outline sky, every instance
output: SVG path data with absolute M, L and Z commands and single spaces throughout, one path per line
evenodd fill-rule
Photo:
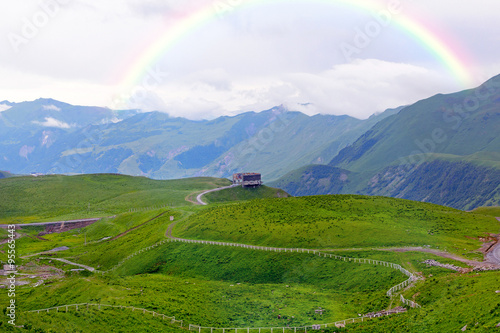
M 473 87 L 500 73 L 500 40 L 498 16 L 500 5 L 499 0 L 316 0 L 105 0 L 24 0 L 0 3 L 0 101 L 18 102 L 49 98 L 80 105 L 162 112 L 191 119 L 207 119 L 249 111 L 261 111 L 280 105 L 309 114 L 349 115 L 363 119 L 389 108 L 410 104 L 438 93 L 449 93 Z M 409 22 L 428 32 L 427 42 L 408 28 Z M 441 46 L 452 58 L 438 55 Z M 8 108 L 0 104 L 0 112 Z M 429 38 L 438 43 L 429 43 Z

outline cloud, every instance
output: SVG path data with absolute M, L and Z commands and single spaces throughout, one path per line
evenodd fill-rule
M 284 74 L 277 77 L 257 77 L 235 78 L 232 82 L 224 75 L 220 75 L 224 84 L 222 90 L 218 84 L 209 84 L 203 75 L 196 75 L 197 81 L 183 80 L 181 84 L 169 84 L 156 91 L 157 97 L 163 99 L 165 107 L 158 109 L 175 116 L 183 116 L 196 119 L 213 117 L 221 114 L 232 115 L 245 111 L 260 111 L 284 104 L 291 110 L 300 111 L 310 115 L 319 114 L 349 115 L 359 118 L 366 118 L 373 114 L 387 109 L 409 104 L 438 93 L 447 93 L 459 90 L 446 75 L 421 67 L 409 64 L 389 62 L 372 59 L 354 61 L 349 64 L 337 65 L 328 70 L 315 73 L 301 72 Z
M 64 129 L 68 129 L 72 127 L 72 126 L 62 121 L 60 121 L 54 118 L 48 117 L 46 117 L 44 122 L 34 121 L 32 122 L 35 124 L 46 127 L 52 127 Z
M 401 63 L 395 63 L 372 59 L 354 61 L 353 63 L 335 66 L 330 70 L 315 74 L 305 73 L 297 73 L 289 75 L 285 78 L 296 90 L 295 96 L 291 96 L 283 103 L 312 103 L 315 107 L 307 106 L 308 112 L 313 112 L 339 115 L 346 114 L 360 118 L 368 118 L 371 114 L 390 108 L 412 103 L 440 92 L 446 93 L 454 91 L 450 82 L 438 73 L 418 66 Z
M 11 107 L 11 106 L 3 104 L 0 104 L 0 112 L 6 111 L 10 109 Z
M 41 107 L 45 110 L 60 111 L 62 110 L 58 107 L 54 105 L 45 105 Z

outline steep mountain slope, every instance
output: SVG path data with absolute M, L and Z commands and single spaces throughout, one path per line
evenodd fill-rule
M 346 170 L 325 165 L 308 165 L 288 173 L 278 180 L 271 182 L 272 186 L 284 189 L 295 196 L 303 196 L 314 195 L 318 193 L 325 194 L 332 194 L 348 192 L 348 189 L 353 177 L 356 177 L 356 174 Z
M 0 171 L 0 179 L 4 178 L 8 178 L 14 176 L 8 172 L 4 171 Z
M 279 186 L 293 195 L 337 193 L 354 193 L 390 196 L 431 202 L 463 209 L 472 209 L 481 205 L 500 205 L 500 76 L 496 76 L 476 89 L 445 95 L 437 95 L 404 108 L 397 114 L 380 121 L 351 145 L 343 149 L 329 163 L 330 171 L 318 173 L 318 167 L 306 168 L 293 173 L 293 182 L 284 177 L 271 185 Z M 350 170 L 348 178 L 341 180 L 336 176 L 339 170 Z M 337 181 L 324 188 L 319 183 L 330 178 Z M 306 177 L 309 184 L 303 183 Z
M 448 154 L 462 156 L 472 155 L 478 152 L 500 152 L 500 76 L 497 76 L 476 89 L 447 95 L 438 95 L 416 103 L 403 109 L 397 116 L 390 117 L 380 122 L 365 134 L 352 145 L 344 149 L 331 161 L 329 165 L 346 168 L 353 171 L 377 170 L 395 162 L 403 164 L 413 164 L 421 162 L 414 155 L 433 153 Z

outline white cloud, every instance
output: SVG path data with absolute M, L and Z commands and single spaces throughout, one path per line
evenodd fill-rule
M 296 90 L 296 96 L 291 96 L 283 103 L 312 103 L 315 107 L 307 106 L 308 112 L 315 112 L 340 115 L 346 114 L 360 118 L 368 118 L 371 114 L 390 108 L 412 103 L 431 96 L 437 93 L 446 93 L 453 92 L 452 83 L 438 73 L 419 66 L 370 59 L 366 60 L 359 60 L 349 64 L 335 66 L 330 70 L 316 74 L 304 73 L 291 74 L 286 79 Z
M 375 113 L 391 108 L 412 103 L 439 93 L 448 93 L 460 90 L 452 80 L 448 80 L 446 75 L 421 67 L 409 64 L 388 62 L 373 59 L 355 61 L 349 64 L 335 66 L 328 70 L 316 73 L 301 72 L 285 74 L 277 78 L 271 77 L 250 77 L 237 79 L 231 82 L 223 80 L 225 89 L 219 89 L 217 84 L 209 84 L 201 74 L 197 81 L 181 80 L 182 84 L 169 84 L 156 91 L 156 98 L 163 100 L 163 107 L 158 104 L 160 111 L 165 111 L 174 116 L 186 116 L 190 118 L 211 118 L 222 114 L 231 115 L 244 111 L 261 111 L 284 103 L 289 109 L 303 112 L 310 115 L 319 113 L 341 115 L 345 114 L 360 118 L 366 118 Z
M 0 104 L 0 112 L 6 111 L 10 109 L 11 107 L 11 106 L 3 104 Z
M 72 126 L 67 123 L 58 120 L 54 118 L 48 117 L 46 117 L 44 122 L 34 121 L 32 122 L 35 124 L 37 124 L 46 127 L 52 127 L 64 129 L 68 129 L 72 127 Z
M 54 105 L 44 105 L 42 108 L 45 110 L 60 111 L 62 110 L 58 107 Z

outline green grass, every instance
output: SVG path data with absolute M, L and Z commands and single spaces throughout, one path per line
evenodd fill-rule
M 103 245 L 97 242 L 101 241 L 105 243 L 104 238 L 117 236 L 126 231 L 142 224 L 164 212 L 170 212 L 166 210 L 156 210 L 121 214 L 114 218 L 105 218 L 85 228 L 75 229 L 62 233 L 56 233 L 44 235 L 41 239 L 33 237 L 45 229 L 42 227 L 24 227 L 21 232 L 28 232 L 32 237 L 24 237 L 16 241 L 19 256 L 47 251 L 59 247 L 65 246 L 80 249 L 85 252 L 100 252 L 99 247 Z M 168 218 L 172 215 L 179 215 L 172 212 L 166 214 Z M 87 245 L 85 247 L 85 241 L 87 241 Z
M 230 180 L 211 178 L 198 178 L 178 180 L 160 181 L 139 177 L 105 174 L 101 175 L 25 177 L 20 177 L 0 179 L 0 223 L 20 223 L 108 216 L 129 211 L 129 209 L 142 209 L 150 207 L 167 205 L 172 206 L 179 206 L 192 205 L 184 199 L 187 195 L 205 190 L 228 185 Z
M 290 196 L 283 190 L 265 186 L 261 186 L 256 188 L 249 188 L 237 187 L 209 193 L 204 196 L 205 201 L 209 203 L 219 203 L 239 201 L 245 201 L 260 198 L 285 198 Z
M 248 244 L 289 247 L 325 248 L 392 247 L 415 246 L 427 245 L 460 254 L 474 255 L 471 251 L 477 250 L 481 245 L 479 241 L 471 238 L 481 237 L 488 233 L 498 233 L 500 225 L 496 219 L 436 205 L 405 200 L 381 197 L 369 197 L 350 195 L 321 196 L 279 199 L 256 200 L 248 202 L 211 208 L 200 212 L 185 222 L 177 225 L 174 234 L 185 238 L 209 240 L 228 241 Z
M 473 210 L 474 213 L 492 216 L 495 217 L 500 217 L 500 207 L 480 207 Z
M 103 175 L 81 179 L 70 177 L 48 177 L 42 188 L 55 187 L 59 196 L 52 196 L 30 208 L 13 205 L 16 218 L 26 220 L 54 215 L 62 216 L 75 207 L 70 195 L 64 198 L 63 193 L 77 193 L 54 185 L 55 180 L 97 191 L 101 212 L 117 214 L 113 219 L 104 219 L 85 228 L 44 236 L 44 240 L 35 237 L 43 228 L 31 227 L 22 231 L 30 236 L 16 240 L 17 264 L 24 266 L 23 273 L 30 275 L 40 270 L 59 271 L 64 278 L 43 278 L 46 283 L 38 287 L 19 286 L 16 291 L 18 310 L 18 325 L 25 325 L 25 329 L 11 327 L 4 316 L 0 316 L 0 331 L 35 332 L 180 332 L 180 330 L 146 314 L 116 309 L 30 315 L 22 311 L 68 304 L 87 302 L 141 307 L 198 325 L 222 327 L 299 326 L 307 324 L 331 322 L 400 305 L 398 298 L 389 299 L 384 295 L 388 289 L 406 279 L 400 272 L 385 267 L 350 263 L 308 254 L 267 252 L 238 248 L 171 242 L 141 253 L 106 275 L 69 272 L 73 266 L 53 260 L 20 259 L 19 256 L 65 246 L 71 249 L 44 256 L 64 258 L 103 270 L 111 268 L 127 256 L 164 239 L 172 215 L 179 222 L 173 234 L 195 239 L 222 240 L 251 244 L 290 247 L 320 248 L 345 256 L 383 260 L 400 264 L 422 278 L 415 287 L 404 292 L 405 296 L 421 304 L 423 308 L 398 316 L 347 326 L 349 332 L 453 332 L 468 324 L 468 330 L 483 331 L 497 324 L 500 305 L 499 293 L 500 277 L 496 272 L 460 274 L 440 267 L 429 267 L 421 262 L 429 258 L 459 266 L 466 265 L 427 253 L 379 251 L 371 248 L 413 245 L 426 245 L 469 256 L 481 245 L 474 239 L 487 233 L 498 233 L 499 223 L 493 216 L 496 208 L 479 209 L 478 215 L 431 204 L 379 197 L 333 196 L 252 200 L 238 203 L 222 203 L 235 199 L 249 199 L 248 192 L 222 191 L 212 199 L 217 205 L 207 207 L 191 205 L 183 201 L 204 189 L 228 184 L 225 180 L 199 179 L 176 183 L 159 182 L 165 189 L 155 188 L 150 184 L 139 192 L 134 192 L 144 180 L 117 176 Z M 132 202 L 143 208 L 156 205 L 146 199 L 171 197 L 178 207 L 129 212 L 125 207 Z M 19 188 L 41 196 L 42 190 L 29 188 L 30 178 L 20 178 Z M 5 261 L 7 245 L 1 245 L 0 259 Z M 102 238 L 116 236 L 135 227 L 132 231 L 114 240 Z M 0 293 L 0 304 L 7 304 L 7 293 Z M 319 307 L 326 309 L 322 316 L 313 311 Z M 9 189 L 21 199 L 21 192 Z M 31 285 L 42 278 L 30 278 Z M 134 193 L 137 201 L 126 199 Z M 99 191 L 100 180 L 104 189 Z
M 423 305 L 423 309 L 413 310 L 406 314 L 387 318 L 383 318 L 359 324 L 349 326 L 349 332 L 434 332 L 438 333 L 445 332 L 458 332 L 467 324 L 467 332 L 486 332 L 495 331 L 495 327 L 500 323 L 500 295 L 494 291 L 499 290 L 500 280 L 498 272 L 487 272 L 478 274 L 472 273 L 462 275 L 456 274 L 449 274 L 437 277 L 434 276 L 420 283 L 416 287 L 405 293 L 406 298 L 413 298 L 418 302 Z
M 17 325 L 22 324 L 25 328 L 14 328 L 4 320 L 0 320 L 0 330 L 5 329 L 1 332 L 54 332 L 75 333 L 79 332 L 84 333 L 121 332 L 142 332 L 155 333 L 159 332 L 176 333 L 186 332 L 186 330 L 169 324 L 169 319 L 162 320 L 159 316 L 153 318 L 151 314 L 143 314 L 142 312 L 125 309 L 122 310 L 103 307 L 99 310 L 93 308 L 88 311 L 77 311 L 73 308 L 67 313 L 63 312 L 59 312 L 35 314 L 22 314 L 17 321 Z
M 362 313 L 383 309 L 390 303 L 385 294 L 386 290 L 405 279 L 401 273 L 385 267 L 356 264 L 305 254 L 264 252 L 241 249 L 178 243 L 169 243 L 128 262 L 112 277 L 72 277 L 38 288 L 21 287 L 17 293 L 19 311 L 29 310 L 68 304 L 92 302 L 141 307 L 181 319 L 189 323 L 220 327 L 244 327 L 299 325 L 340 320 Z M 319 316 L 313 312 L 319 307 L 325 309 L 325 313 Z M 0 295 L 2 302 L 6 295 Z M 276 318 L 279 313 L 283 319 Z

